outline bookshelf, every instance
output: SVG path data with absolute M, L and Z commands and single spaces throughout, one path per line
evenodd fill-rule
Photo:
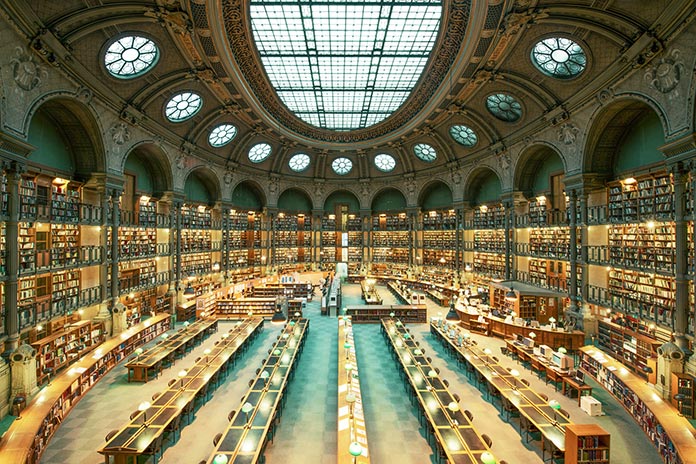
M 474 250 L 480 252 L 505 253 L 505 230 L 474 230 Z
M 123 227 L 119 229 L 119 259 L 135 259 L 152 256 L 156 255 L 157 242 L 156 233 L 156 229 L 151 227 Z M 187 231 L 182 231 L 182 234 Z
M 217 305 L 214 313 L 215 317 L 220 318 L 239 319 L 249 317 L 249 311 L 255 317 L 260 317 L 269 318 L 273 316 L 276 306 L 276 298 L 259 298 L 253 297 L 251 298 L 223 299 L 217 300 Z
M 565 428 L 565 464 L 608 464 L 610 461 L 610 434 L 597 424 L 568 424 Z
M 7 274 L 7 270 L 6 265 L 7 265 L 6 256 L 7 252 L 6 239 L 6 224 L 4 221 L 0 223 L 0 276 L 3 276 Z
M 532 256 L 561 259 L 568 259 L 569 255 L 569 241 L 570 239 L 568 227 L 547 227 L 543 228 L 535 228 L 530 230 L 529 235 L 529 245 Z
M 304 214 L 279 213 L 274 223 L 275 227 L 273 235 L 274 259 L 274 264 L 279 265 L 287 265 L 299 263 L 311 262 L 312 258 L 311 248 L 312 244 L 312 240 L 311 217 Z
M 694 418 L 694 404 L 696 379 L 692 375 L 684 373 L 673 373 L 671 375 L 671 385 L 670 400 L 673 406 L 685 417 L 690 418 Z M 677 394 L 681 394 L 685 397 L 681 402 L 673 397 Z
M 609 273 L 608 287 L 612 305 L 634 315 L 653 318 L 656 322 L 665 326 L 671 325 L 675 294 L 675 282 L 673 277 L 626 269 L 612 268 Z M 648 310 L 651 314 L 647 314 Z
M 696 431 L 686 418 L 680 417 L 670 403 L 664 400 L 641 378 L 628 371 L 624 365 L 593 346 L 580 347 L 580 367 L 584 372 L 592 377 L 619 401 L 643 430 L 662 458 L 664 464 L 679 464 L 693 462 L 693 456 L 696 456 Z
M 505 272 L 505 259 L 504 255 L 500 254 L 481 252 L 474 252 L 473 267 L 473 272 L 493 277 L 498 276 L 503 276 Z
M 662 344 L 655 339 L 626 327 L 611 322 L 605 319 L 599 319 L 597 336 L 600 346 L 618 360 L 622 362 L 637 375 L 648 380 L 652 383 L 656 382 L 657 362 L 657 348 Z M 652 368 L 653 374 L 647 374 L 645 368 Z
M 51 303 L 52 309 L 52 313 L 62 312 L 68 308 L 74 308 L 79 306 L 79 301 L 81 277 L 81 270 L 69 270 L 71 271 L 56 272 L 51 275 L 52 285 L 52 299 Z
M 182 231 L 189 229 L 210 229 L 212 224 L 211 210 L 207 207 L 203 205 L 189 204 L 184 204 L 181 208 L 181 217 Z
M 138 212 L 138 219 L 137 223 L 142 228 L 157 228 L 157 204 L 155 200 L 146 196 L 141 196 L 137 204 Z
M 92 322 L 88 320 L 75 322 L 64 326 L 64 328 L 31 344 L 37 353 L 37 363 L 36 374 L 38 384 L 42 384 L 48 377 L 48 369 L 52 370 L 50 375 L 55 375 L 61 370 L 75 361 L 104 341 L 104 328 L 102 322 Z
M 34 219 L 37 214 L 37 200 L 35 179 L 31 177 L 22 176 L 19 187 L 19 216 L 23 219 Z
M 32 225 L 32 223 L 24 222 L 20 222 L 19 227 L 18 245 L 19 251 L 19 273 L 22 274 L 34 272 L 36 268 L 36 252 L 35 229 Z
M 181 245 L 182 253 L 192 253 L 203 252 L 212 250 L 212 238 L 210 230 L 197 229 L 181 230 Z
M 68 223 L 77 223 L 79 220 L 79 211 L 80 193 L 79 186 L 72 182 L 55 179 L 51 185 L 51 220 L 55 222 Z
M 423 216 L 423 227 L 424 231 L 433 230 L 441 231 L 446 230 L 452 230 L 456 229 L 456 214 L 454 210 L 435 210 L 427 212 Z
M 62 224 L 52 223 L 50 226 L 50 233 L 51 267 L 65 267 L 77 265 L 80 259 L 79 253 L 80 239 L 80 235 L 79 226 L 72 224 Z M 37 239 L 37 250 L 42 247 Z
M 425 305 L 362 305 L 358 306 L 346 306 L 346 315 L 351 316 L 352 323 L 370 323 L 379 322 L 381 319 L 390 317 L 390 313 L 394 313 L 394 318 L 400 320 L 404 323 L 423 323 L 427 322 L 427 310 Z
M 182 270 L 181 268 L 182 275 L 186 275 L 188 276 L 192 275 L 207 274 L 211 272 L 212 268 L 212 261 L 211 254 L 203 252 L 204 253 L 196 253 L 182 254 L 181 259 Z
M 647 223 L 617 224 L 611 225 L 609 232 L 609 259 L 612 265 L 617 266 L 658 272 L 673 273 L 675 260 L 675 225 L 671 222 L 656 223 L 651 221 Z
M 611 223 L 619 223 L 630 224 L 652 220 L 669 220 L 674 218 L 674 211 L 673 188 L 670 174 L 656 173 L 650 175 L 613 182 L 608 185 L 608 201 L 609 219 Z
M 485 205 L 480 205 L 474 209 L 473 218 L 473 223 L 474 229 L 504 229 L 504 218 L 505 210 L 502 204 L 489 204 Z

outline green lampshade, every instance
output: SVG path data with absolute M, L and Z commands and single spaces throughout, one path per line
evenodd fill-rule
M 549 401 L 548 405 L 552 408 L 556 410 L 560 410 L 561 409 L 561 405 L 557 400 L 553 399 Z
M 261 372 L 260 377 L 264 380 L 268 379 L 270 376 L 269 372 L 265 370 Z
M 565 347 L 562 347 L 562 346 L 558 348 L 558 352 L 564 354 L 568 353 L 567 352 L 567 349 L 563 348 Z
M 247 402 L 245 402 L 241 409 L 245 414 L 250 412 L 253 408 L 253 406 L 251 403 Z
M 486 451 L 487 452 L 482 453 L 481 456 L 481 462 L 485 464 L 493 464 L 497 463 L 495 458 L 491 453 Z
M 419 349 L 415 349 L 413 353 L 418 356 L 419 356 L 423 354 L 421 350 Z
M 228 458 L 226 455 L 222 454 L 217 454 L 219 455 L 216 455 L 213 461 L 213 464 L 227 464 L 228 462 Z
M 349 362 L 345 364 L 345 370 L 350 372 L 353 368 L 355 366 L 351 365 L 353 364 Z
M 289 323 L 290 326 L 294 326 L 295 325 L 295 321 L 293 320 L 292 319 Z
M 362 446 L 358 443 L 356 442 L 352 442 L 349 446 L 349 450 L 348 450 L 351 455 L 355 457 L 359 456 L 362 454 L 363 450 Z
M 399 320 L 397 320 L 395 324 L 396 326 L 401 327 L 403 325 L 401 321 Z
M 353 393 L 348 393 L 345 398 L 345 401 L 350 404 L 355 402 L 357 398 L 356 397 Z
M 454 401 L 452 401 L 447 406 L 449 410 L 455 412 L 460 410 L 458 403 Z
M 395 313 L 394 312 L 390 312 L 390 314 L 389 314 L 392 319 L 395 315 Z
M 404 339 L 410 339 L 411 337 L 409 333 L 405 333 L 403 336 Z
M 428 375 L 430 378 L 434 378 L 437 377 L 438 374 L 437 373 L 435 370 L 431 369 L 430 371 L 429 369 Z
M 275 349 L 273 353 L 277 356 L 281 354 L 281 350 L 279 349 Z
M 352 345 L 351 344 L 346 342 L 347 343 L 344 343 L 343 347 L 346 349 L 350 349 Z
M 144 352 L 143 348 L 138 348 L 135 350 L 135 354 L 139 356 Z

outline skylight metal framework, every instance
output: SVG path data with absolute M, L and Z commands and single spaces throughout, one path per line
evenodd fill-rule
M 442 1 L 430 0 L 354 1 L 348 0 L 251 0 L 250 7 L 252 31 L 260 57 L 270 81 L 286 106 L 304 121 L 317 127 L 339 131 L 348 131 L 368 127 L 385 119 L 402 105 L 419 79 L 437 38 L 442 12 Z

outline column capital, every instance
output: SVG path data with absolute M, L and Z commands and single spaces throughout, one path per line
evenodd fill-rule
M 563 181 L 566 192 L 577 191 L 579 195 L 582 193 L 587 194 L 590 192 L 606 188 L 605 187 L 605 183 L 603 177 L 595 173 L 582 173 L 565 177 Z
M 690 160 L 696 153 L 696 132 L 694 132 L 668 142 L 657 148 L 663 153 L 667 159 L 667 164 L 672 164 L 677 162 Z

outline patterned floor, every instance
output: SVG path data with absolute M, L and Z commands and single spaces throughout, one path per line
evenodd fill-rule
M 318 298 L 308 304 L 307 315 L 311 321 L 309 334 L 294 378 L 289 387 L 287 401 L 274 442 L 267 447 L 266 460 L 268 464 L 327 464 L 336 462 L 337 378 L 336 363 L 337 319 L 320 316 Z M 436 462 L 419 426 L 415 409 L 411 404 L 378 325 L 366 324 L 354 327 L 356 346 L 371 457 L 374 464 L 430 464 Z M 189 366 L 215 339 L 214 335 L 157 379 L 146 384 L 127 384 L 125 368 L 116 367 L 79 402 L 58 430 L 43 456 L 41 463 L 97 464 L 105 461 L 96 451 L 104 444 L 105 433 L 122 426 L 135 406 L 162 389 L 178 369 Z M 226 427 L 228 411 L 237 409 L 251 377 L 275 339 L 278 328 L 266 323 L 264 332 L 252 343 L 224 384 L 214 392 L 212 399 L 198 410 L 192 424 L 183 428 L 179 442 L 166 449 L 160 462 L 164 464 L 195 463 L 207 458 L 213 449 L 212 436 Z M 496 456 L 512 464 L 541 463 L 539 442 L 525 444 L 518 433 L 516 423 L 507 423 L 468 381 L 439 343 L 430 336 L 427 324 L 411 326 L 413 334 L 462 400 L 462 407 L 473 412 L 476 427 L 493 438 L 493 450 Z M 612 434 L 612 463 L 658 464 L 661 460 L 643 433 L 618 403 L 600 388 L 593 395 L 602 402 L 606 416 L 592 419 L 579 409 L 577 401 L 562 396 L 523 369 L 523 376 L 529 379 L 535 388 L 558 400 L 574 422 L 597 422 Z M 343 305 L 360 304 L 360 287 L 346 284 L 343 288 Z M 501 340 L 478 337 L 480 343 L 498 352 Z M 385 305 L 397 303 L 385 288 L 381 290 Z M 428 301 L 429 313 L 435 315 L 443 309 Z M 222 322 L 220 330 L 228 330 Z M 515 361 L 503 359 L 513 365 Z

